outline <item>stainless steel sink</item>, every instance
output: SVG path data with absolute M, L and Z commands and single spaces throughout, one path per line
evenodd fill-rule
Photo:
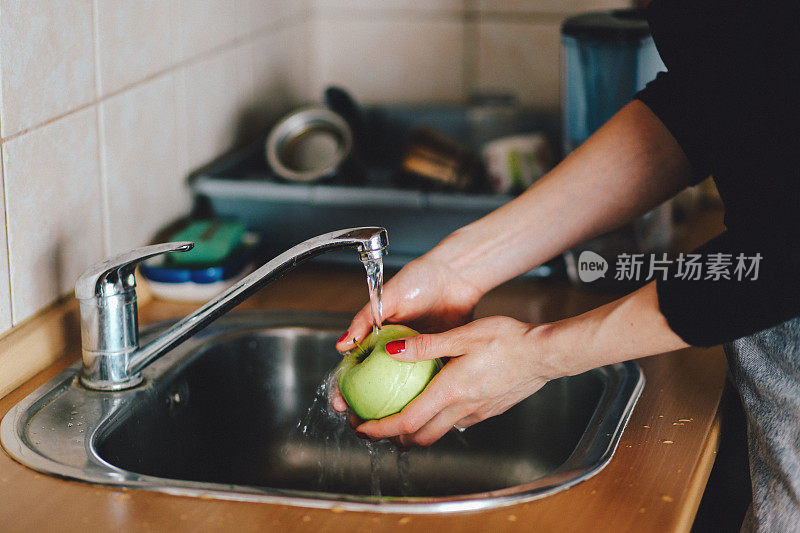
M 38 471 L 76 480 L 187 495 L 321 507 L 410 513 L 473 510 L 530 500 L 560 491 L 599 472 L 609 462 L 645 381 L 635 362 L 618 364 L 549 383 L 542 390 L 505 413 L 460 433 L 454 431 L 429 448 L 399 453 L 388 443 L 369 444 L 357 438 L 342 419 L 326 411 L 318 387 L 340 358 L 332 346 L 350 315 L 300 312 L 257 312 L 230 314 L 146 368 L 142 385 L 116 393 L 86 390 L 78 380 L 80 362 L 74 364 L 14 407 L 4 418 L 0 430 L 3 446 L 14 459 Z

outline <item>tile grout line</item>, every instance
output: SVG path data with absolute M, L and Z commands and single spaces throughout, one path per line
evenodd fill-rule
M 477 71 L 476 55 L 479 48 L 477 26 L 478 22 L 477 17 L 471 9 L 472 0 L 463 0 L 462 5 L 463 9 L 462 16 L 463 33 L 462 67 L 463 74 L 462 83 L 462 96 L 466 101 L 476 89 Z
M 5 226 L 6 246 L 7 258 L 6 256 L 8 284 L 9 290 L 8 295 L 9 317 L 12 327 L 14 324 L 13 289 L 12 283 L 11 270 L 10 225 L 10 220 L 8 210 L 8 190 L 6 182 L 4 163 L 4 157 L 5 151 L 2 140 L 0 140 L 0 185 L 2 185 L 3 197 L 3 215 Z M 0 61 L 0 132 L 2 132 L 2 124 L 5 114 L 5 110 L 3 100 L 3 93 L 2 82 L 3 78 L 2 71 L 2 61 Z M 0 19 L 2 19 L 2 6 L 0 6 Z
M 307 90 L 316 83 L 317 77 L 313 74 L 319 71 L 320 58 L 318 52 L 318 44 L 317 33 L 320 9 L 317 2 L 312 0 L 308 2 L 306 16 L 301 22 L 305 24 L 305 28 L 301 28 L 304 32 L 303 38 L 305 42 L 305 47 L 304 52 L 306 60 L 303 66 L 302 75 L 303 83 Z M 292 99 L 297 100 L 298 95 L 294 94 Z
M 110 255 L 110 215 L 109 192 L 106 159 L 106 149 L 104 105 L 98 101 L 95 112 L 95 121 L 97 129 L 98 167 L 99 173 L 101 224 L 102 228 L 102 246 L 104 258 Z M 99 18 L 99 7 L 98 0 L 92 0 L 94 66 L 95 98 L 99 98 L 102 93 L 102 79 L 100 55 Z
M 34 125 L 0 139 L 0 143 L 10 141 L 78 112 L 82 111 L 100 103 L 115 97 L 127 91 L 145 84 L 155 79 L 181 69 L 201 62 L 217 54 L 233 50 L 240 46 L 250 44 L 258 39 L 284 27 L 289 28 L 304 21 L 300 16 L 294 16 L 268 25 L 235 39 L 229 41 L 195 56 L 181 60 L 170 66 L 150 74 L 138 80 L 102 96 L 96 96 L 93 100 Z
M 576 14 L 572 11 L 519 11 L 483 10 L 469 5 L 463 8 L 432 10 L 428 11 L 409 9 L 383 9 L 345 8 L 341 9 L 321 8 L 316 9 L 318 16 L 333 19 L 352 19 L 369 20 L 384 19 L 395 20 L 399 19 L 408 20 L 458 21 L 463 19 L 464 15 L 481 18 L 487 21 L 511 23 L 551 23 L 560 22 L 566 17 Z
M 5 152 L 5 147 L 0 142 L 0 180 L 2 180 L 3 194 L 3 203 L 6 241 L 8 280 L 9 292 L 8 296 L 9 312 L 12 327 L 15 322 L 14 316 L 13 295 L 13 289 L 11 273 L 11 266 L 10 229 L 10 222 L 7 198 L 8 198 L 8 189 L 6 184 L 4 158 Z
M 478 17 L 486 21 L 512 23 L 559 23 L 568 17 L 580 12 L 570 11 L 531 11 L 513 12 L 493 10 L 468 9 L 468 14 Z
M 315 10 L 318 16 L 333 19 L 344 19 L 353 20 L 354 18 L 371 20 L 382 19 L 396 20 L 397 19 L 418 21 L 422 20 L 445 21 L 449 20 L 456 21 L 462 19 L 464 8 L 429 10 L 429 11 L 409 9 L 375 9 L 352 7 L 347 7 L 339 9 L 333 9 L 326 7 L 317 7 Z

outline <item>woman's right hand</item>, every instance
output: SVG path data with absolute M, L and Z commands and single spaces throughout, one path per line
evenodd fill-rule
M 474 308 L 483 293 L 447 264 L 434 257 L 426 255 L 409 263 L 387 282 L 384 287 L 382 300 L 383 310 L 383 322 L 403 324 L 425 333 L 436 333 L 452 329 L 467 323 L 472 319 Z M 342 353 L 355 347 L 354 340 L 361 341 L 372 331 L 372 317 L 370 305 L 368 302 L 354 317 L 348 329 L 336 344 L 336 349 Z M 344 411 L 348 407 L 337 390 L 333 395 L 331 402 L 335 410 Z
M 383 322 L 403 324 L 426 333 L 442 332 L 462 325 L 471 320 L 474 307 L 481 296 L 481 292 L 448 266 L 435 259 L 424 256 L 409 263 L 387 282 L 384 287 L 382 300 L 383 310 Z M 354 317 L 347 331 L 336 344 L 336 349 L 342 353 L 355 347 L 354 339 L 360 341 L 371 333 L 373 325 L 370 305 L 368 302 Z

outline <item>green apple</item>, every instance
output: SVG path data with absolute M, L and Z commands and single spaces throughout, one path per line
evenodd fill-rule
M 438 359 L 415 362 L 398 361 L 386 353 L 385 345 L 392 340 L 418 335 L 413 329 L 400 325 L 387 325 L 376 332 L 371 333 L 358 347 L 345 355 L 338 368 L 337 384 L 342 395 L 352 410 L 364 420 L 379 419 L 399 412 L 419 394 L 423 391 L 427 384 L 444 364 Z

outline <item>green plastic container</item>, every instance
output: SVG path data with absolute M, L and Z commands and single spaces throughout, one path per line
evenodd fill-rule
M 171 237 L 171 241 L 191 241 L 196 244 L 191 251 L 180 254 L 169 254 L 169 261 L 172 265 L 189 267 L 218 265 L 224 263 L 241 244 L 246 228 L 244 224 L 240 222 L 209 219 L 194 221 Z

